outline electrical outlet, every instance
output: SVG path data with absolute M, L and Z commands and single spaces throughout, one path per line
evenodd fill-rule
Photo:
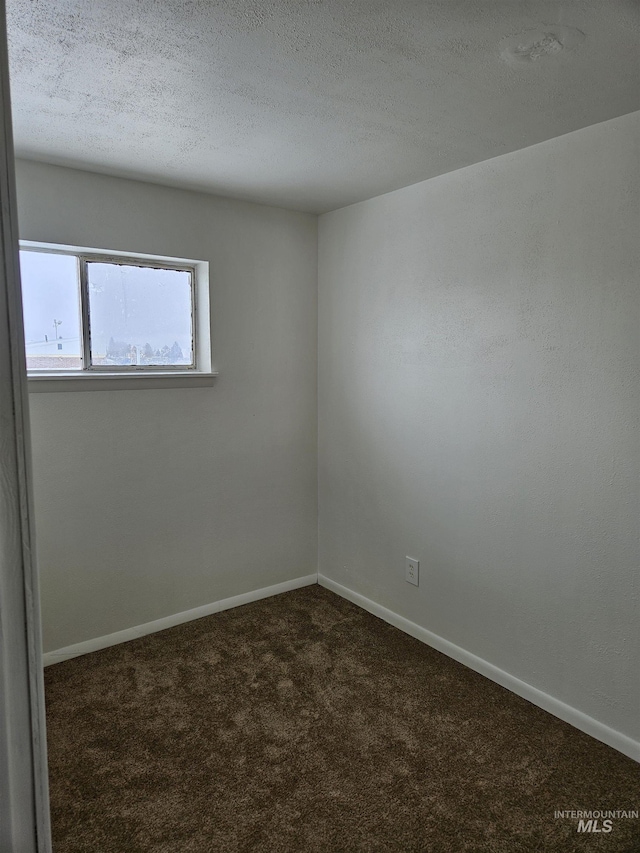
M 405 568 L 406 566 L 406 581 L 416 586 L 419 586 L 419 561 L 410 557 L 406 557 Z

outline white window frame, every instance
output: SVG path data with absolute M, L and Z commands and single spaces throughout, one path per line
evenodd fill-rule
M 103 255 L 82 253 L 76 256 L 78 261 L 78 274 L 80 290 L 81 316 L 81 330 L 83 370 L 94 372 L 128 373 L 134 371 L 170 371 L 198 370 L 198 348 L 197 343 L 199 336 L 197 326 L 198 303 L 196 289 L 196 269 L 194 264 L 173 260 L 169 261 L 143 260 L 129 256 Z M 95 365 L 91 363 L 91 320 L 89 308 L 90 301 L 87 263 L 123 264 L 148 268 L 186 272 L 190 273 L 191 303 L 192 363 L 185 365 Z
M 82 368 L 71 370 L 36 369 L 28 371 L 29 391 L 58 390 L 93 390 L 97 388 L 135 388 L 210 384 L 217 372 L 212 370 L 210 301 L 209 296 L 209 264 L 205 261 L 48 243 L 20 240 L 20 249 L 39 252 L 60 254 L 77 258 L 80 308 L 80 329 L 82 349 Z M 193 364 L 185 365 L 90 365 L 90 323 L 87 272 L 87 262 L 112 263 L 189 271 L 191 275 L 192 307 Z

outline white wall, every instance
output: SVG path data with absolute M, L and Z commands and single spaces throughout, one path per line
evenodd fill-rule
M 629 737 L 639 736 L 638 504 L 638 351 L 640 218 L 638 188 L 639 112 L 322 216 L 319 227 L 319 571 Z M 421 581 L 418 590 L 404 581 L 404 555 L 421 559 Z
M 213 361 L 220 374 L 213 387 L 142 390 L 113 390 L 31 394 L 36 510 L 45 650 L 56 649 L 316 571 L 317 553 L 317 491 L 316 466 L 317 220 L 314 216 L 29 162 L 20 162 L 17 173 L 21 239 L 199 259 L 210 261 Z
M 630 737 L 638 737 L 638 443 L 638 143 L 640 114 L 633 114 L 320 217 L 319 289 L 320 572 Z M 17 172 L 22 238 L 210 260 L 211 265 L 214 363 L 221 375 L 213 388 L 44 393 L 30 395 L 45 649 L 54 649 L 313 572 L 316 567 L 316 220 L 313 216 L 23 161 Z M 421 585 L 417 590 L 404 582 L 404 555 L 421 559 Z

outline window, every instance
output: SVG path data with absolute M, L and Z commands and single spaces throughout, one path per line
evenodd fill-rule
M 207 263 L 174 259 L 108 253 L 43 244 L 21 243 L 20 257 L 27 370 L 31 377 L 89 376 L 174 375 L 184 372 L 210 373 Z

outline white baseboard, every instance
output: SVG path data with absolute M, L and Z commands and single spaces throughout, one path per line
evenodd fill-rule
M 350 589 L 324 576 L 316 573 L 218 601 L 130 628 L 43 654 L 43 665 L 47 666 L 102 649 L 219 612 L 292 590 L 317 583 L 359 606 L 409 635 L 445 654 L 589 735 L 640 763 L 640 743 L 557 699 L 543 692 L 477 656 Z
M 317 583 L 352 602 L 404 632 L 463 664 L 560 719 L 640 763 L 640 743 L 557 699 L 535 688 L 477 656 L 346 587 L 320 574 Z
M 43 654 L 43 665 L 47 666 L 131 640 L 222 611 L 299 588 L 317 583 L 317 574 L 312 574 L 228 598 L 165 617 L 140 625 Z

